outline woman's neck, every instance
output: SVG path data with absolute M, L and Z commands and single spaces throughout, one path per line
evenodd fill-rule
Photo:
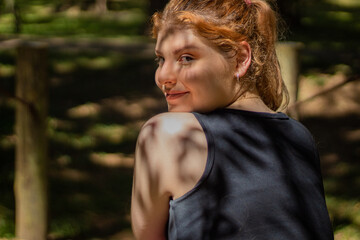
M 268 107 L 267 106 L 262 100 L 259 95 L 252 93 L 246 93 L 240 97 L 235 101 L 231 104 L 227 106 L 227 108 L 243 110 L 257 112 L 261 112 L 276 113 Z

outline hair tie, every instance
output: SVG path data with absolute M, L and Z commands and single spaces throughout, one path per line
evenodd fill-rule
M 250 6 L 252 4 L 251 0 L 244 0 L 247 5 Z

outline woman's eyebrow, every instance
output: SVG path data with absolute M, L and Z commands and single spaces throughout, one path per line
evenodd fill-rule
M 195 45 L 186 45 L 184 46 L 183 46 L 173 51 L 174 56 L 175 55 L 182 51 L 187 50 L 192 50 L 196 49 L 195 50 L 199 49 L 199 47 Z
M 199 49 L 199 47 L 195 45 L 186 45 L 181 47 L 180 47 L 174 50 L 173 53 L 175 55 L 182 51 L 187 50 L 192 50 L 196 49 L 195 50 Z M 159 55 L 162 55 L 162 53 L 160 49 L 155 49 L 155 53 Z

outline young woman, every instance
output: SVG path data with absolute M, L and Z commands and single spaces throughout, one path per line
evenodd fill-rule
M 170 0 L 163 13 L 153 15 L 153 33 L 157 41 L 155 51 L 159 64 L 155 77 L 156 83 L 165 95 L 169 112 L 158 115 L 146 122 L 139 135 L 136 153 L 131 214 L 134 235 L 140 240 L 190 240 L 267 239 L 308 240 L 334 239 L 325 202 L 318 155 L 313 139 L 307 130 L 299 123 L 277 110 L 286 98 L 286 89 L 283 83 L 275 51 L 275 42 L 277 38 L 275 13 L 264 0 Z

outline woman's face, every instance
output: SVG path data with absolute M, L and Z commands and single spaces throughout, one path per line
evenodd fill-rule
M 155 76 L 156 84 L 164 92 L 170 112 L 190 112 L 192 111 L 205 112 L 211 111 L 221 107 L 225 107 L 235 101 L 238 93 L 238 84 L 236 84 L 236 63 L 235 58 L 229 58 L 220 53 L 216 48 L 212 47 L 210 42 L 204 38 L 195 34 L 192 30 L 188 29 L 183 30 L 165 31 L 163 30 L 159 32 L 155 50 L 159 64 Z

